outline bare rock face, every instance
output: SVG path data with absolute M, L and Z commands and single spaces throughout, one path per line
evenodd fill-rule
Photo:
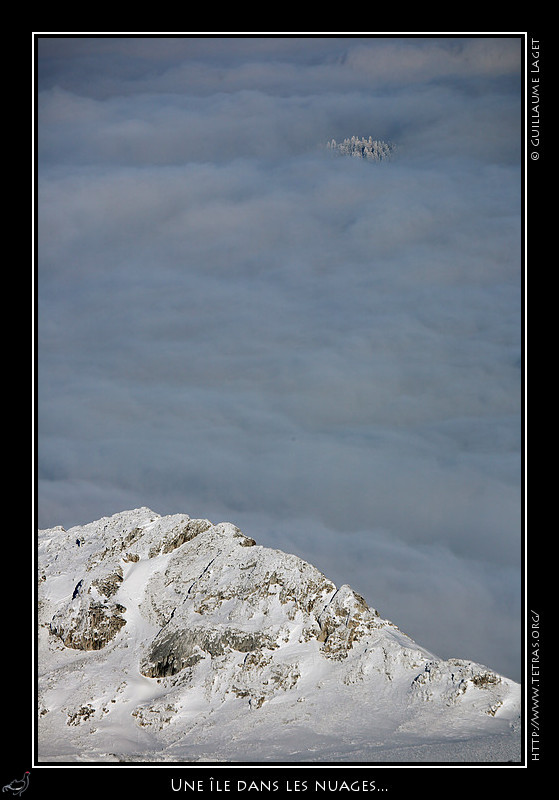
M 64 603 L 60 604 L 58 609 L 51 619 L 49 627 L 52 634 L 60 638 L 66 647 L 79 650 L 99 650 L 105 647 L 117 634 L 127 622 L 123 615 L 126 609 L 123 604 L 110 600 L 117 592 L 123 580 L 122 566 L 118 565 L 114 570 L 93 579 L 81 578 L 74 588 L 71 597 Z
M 262 650 L 264 647 L 271 648 L 275 647 L 273 641 L 261 634 L 239 630 L 226 626 L 219 628 L 202 626 L 192 629 L 181 628 L 170 631 L 165 629 L 153 640 L 147 659 L 140 667 L 141 673 L 149 677 L 163 677 L 176 674 L 186 667 L 191 667 L 207 655 L 212 658 L 223 655 L 227 652 L 251 653 Z
M 365 600 L 347 585 L 343 585 L 335 594 L 319 616 L 320 632 L 318 636 L 318 641 L 323 642 L 323 653 L 330 658 L 337 659 L 346 658 L 354 643 L 377 627 L 379 618 L 375 610 L 369 608 Z
M 181 519 L 178 524 L 166 532 L 149 550 L 149 557 L 151 558 L 161 554 L 166 554 L 179 547 L 184 543 L 189 541 L 199 534 L 207 530 L 211 527 L 211 523 L 207 520 L 193 520 L 187 517 L 186 519 Z
M 55 615 L 50 625 L 51 632 L 60 638 L 66 647 L 81 650 L 100 650 L 109 643 L 126 623 L 123 614 L 127 609 L 119 603 L 109 603 L 89 598 L 70 605 Z
M 122 568 L 119 564 L 115 571 L 94 581 L 92 585 L 96 587 L 102 596 L 108 598 L 112 597 L 118 590 L 123 580 L 123 573 Z

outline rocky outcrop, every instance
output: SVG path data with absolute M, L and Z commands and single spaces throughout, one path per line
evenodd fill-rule
M 501 684 L 503 678 L 482 665 L 459 659 L 450 659 L 446 662 L 438 661 L 427 662 L 422 670 L 414 679 L 412 683 L 412 691 L 414 698 L 424 701 L 430 701 L 437 700 L 447 705 L 455 705 L 467 691 L 477 695 L 477 703 L 487 714 L 494 715 L 500 704 L 500 700 L 495 701 L 493 690 Z

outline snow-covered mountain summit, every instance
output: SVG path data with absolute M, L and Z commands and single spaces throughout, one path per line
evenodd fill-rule
M 477 663 L 455 659 L 444 661 L 419 646 L 346 585 L 337 587 L 314 567 L 296 556 L 258 545 L 233 525 L 179 515 L 162 516 L 142 507 L 70 529 L 58 527 L 38 532 L 39 693 L 38 754 L 41 761 L 187 761 L 244 762 L 507 761 L 520 759 L 520 686 Z

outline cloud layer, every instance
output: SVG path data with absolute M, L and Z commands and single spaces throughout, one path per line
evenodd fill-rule
M 341 583 L 350 583 L 382 613 L 439 655 L 472 657 L 518 679 L 520 644 L 521 175 L 520 40 L 512 38 L 125 38 L 40 38 L 38 69 L 38 513 L 40 526 L 80 524 L 130 507 L 149 505 L 154 511 L 232 520 L 261 543 L 300 553 Z M 395 141 L 397 158 L 376 164 L 332 156 L 323 145 L 354 134 Z

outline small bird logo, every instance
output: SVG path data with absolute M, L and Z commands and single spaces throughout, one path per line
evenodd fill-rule
M 29 778 L 30 772 L 26 771 L 21 779 L 14 780 L 10 783 L 3 786 L 2 790 L 3 792 L 10 791 L 15 796 L 20 796 L 27 788 L 29 784 Z

